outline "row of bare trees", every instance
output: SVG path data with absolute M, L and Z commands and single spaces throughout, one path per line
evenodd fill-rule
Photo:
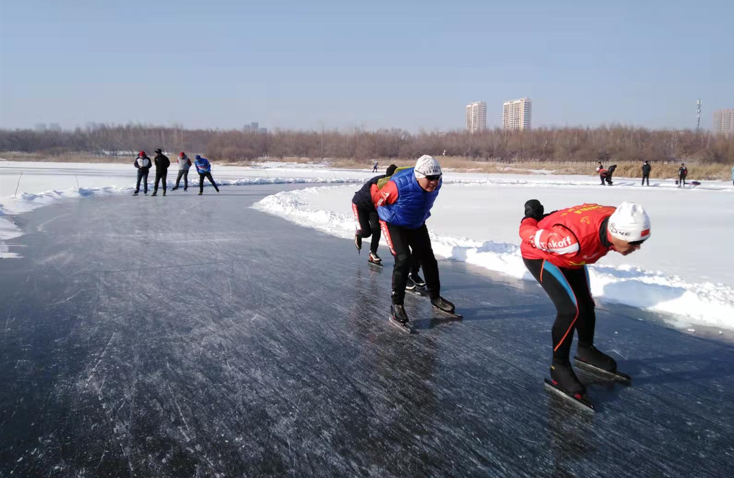
M 241 161 L 265 157 L 278 158 L 292 157 L 309 158 L 351 158 L 360 160 L 374 158 L 415 158 L 423 154 L 459 156 L 481 161 L 561 160 L 565 161 L 614 160 L 690 160 L 715 163 L 734 162 L 734 137 L 718 136 L 706 131 L 678 130 L 652 130 L 628 127 L 570 128 L 543 128 L 521 132 L 509 132 L 496 129 L 473 134 L 463 131 L 411 133 L 398 129 L 336 131 L 275 130 L 267 133 L 235 130 L 191 130 L 178 127 L 164 127 L 137 125 L 115 126 L 97 124 L 93 127 L 69 131 L 0 130 L 0 151 L 62 155 L 80 153 L 114 155 L 128 155 L 140 149 L 150 151 L 159 147 L 170 152 L 184 151 L 203 154 L 218 161 Z

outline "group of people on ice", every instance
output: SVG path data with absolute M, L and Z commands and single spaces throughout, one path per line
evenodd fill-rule
M 613 165 L 608 168 L 603 167 L 603 162 L 599 161 L 596 170 L 600 177 L 601 185 L 613 185 L 612 178 L 614 172 L 617 166 Z M 686 179 L 688 174 L 688 170 L 684 163 L 682 163 L 678 171 L 678 179 L 676 183 L 678 187 L 682 187 L 686 185 Z M 648 161 L 644 161 L 642 167 L 642 179 L 641 186 L 649 185 L 649 178 L 652 168 Z M 734 183 L 734 167 L 732 170 L 732 179 Z M 693 184 L 697 184 L 695 181 Z
M 134 167 L 138 170 L 136 187 L 133 195 L 137 196 L 140 191 L 141 180 L 143 184 L 144 195 L 148 194 L 148 175 L 151 167 L 155 166 L 156 170 L 155 177 L 154 190 L 152 196 L 157 196 L 157 192 L 159 187 L 159 182 L 162 182 L 162 193 L 165 197 L 167 186 L 167 171 L 171 164 L 169 158 L 163 154 L 162 149 L 155 149 L 156 155 L 152 161 L 144 151 L 140 151 L 134 162 Z M 220 191 L 211 174 L 211 163 L 205 158 L 199 155 L 195 155 L 194 165 L 199 175 L 199 195 L 203 195 L 204 179 L 208 179 L 218 193 Z M 188 173 L 193 162 L 181 151 L 177 159 L 178 165 L 178 173 L 175 185 L 172 189 L 172 191 L 179 189 L 181 179 L 184 178 L 184 191 L 188 190 Z
M 527 268 L 554 303 L 557 313 L 552 330 L 552 355 L 549 385 L 578 402 L 593 408 L 583 397 L 585 388 L 576 375 L 569 359 L 574 332 L 578 334 L 576 364 L 622 379 L 630 378 L 617 371 L 616 360 L 594 347 L 595 319 L 595 305 L 591 294 L 587 266 L 596 262 L 612 250 L 626 256 L 638 250 L 651 234 L 650 220 L 642 205 L 625 202 L 618 207 L 584 204 L 546 213 L 542 204 L 537 200 L 526 201 L 519 229 L 522 258 Z M 440 295 L 439 271 L 425 223 L 442 187 L 442 170 L 437 160 L 424 154 L 412 168 L 398 169 L 392 164 L 385 175 L 376 176 L 365 183 L 352 199 L 352 206 L 356 221 L 355 245 L 360 251 L 363 238 L 372 237 L 368 262 L 379 265 L 381 261 L 377 253 L 380 236 L 384 235 L 390 251 L 395 259 L 392 277 L 392 302 L 389 320 L 403 331 L 411 332 L 410 320 L 404 306 L 406 286 L 426 288 L 435 311 L 459 319 L 454 305 Z M 419 267 L 424 269 L 425 282 L 416 274 Z

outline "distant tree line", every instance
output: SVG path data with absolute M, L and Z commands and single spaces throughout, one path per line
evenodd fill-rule
M 191 129 L 137 125 L 124 126 L 97 124 L 91 127 L 70 131 L 0 130 L 0 151 L 63 155 L 80 153 L 115 156 L 125 156 L 140 150 L 151 151 L 159 147 L 170 152 L 184 151 L 201 154 L 218 161 L 245 161 L 260 158 L 349 158 L 359 160 L 375 158 L 415 158 L 424 154 L 458 156 L 480 161 L 535 161 L 644 160 L 659 161 L 690 160 L 712 163 L 734 163 L 734 137 L 715 135 L 706 131 L 678 130 L 652 130 L 622 126 L 591 128 L 542 128 L 521 132 L 508 132 L 497 129 L 471 134 L 464 131 L 409 133 L 399 129 L 382 129 L 374 131 L 355 129 L 347 132 L 334 130 L 276 130 L 265 133 L 256 131 Z

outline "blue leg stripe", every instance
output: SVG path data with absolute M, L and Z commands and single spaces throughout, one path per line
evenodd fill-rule
M 578 306 L 575 296 L 572 290 L 570 285 L 565 277 L 558 267 L 547 261 L 546 262 L 545 267 L 545 271 L 551 273 L 558 281 L 564 288 L 575 305 Z

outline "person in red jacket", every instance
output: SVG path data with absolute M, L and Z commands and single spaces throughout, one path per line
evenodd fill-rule
M 650 220 L 642 206 L 624 201 L 618 208 L 593 204 L 585 204 L 545 214 L 543 206 L 538 200 L 530 200 L 525 205 L 525 216 L 520 225 L 521 253 L 525 265 L 552 300 L 558 312 L 552 329 L 553 351 L 551 378 L 560 387 L 572 395 L 583 395 L 586 389 L 576 376 L 571 366 L 569 358 L 574 331 L 578 333 L 577 356 L 585 362 L 609 372 L 616 372 L 616 361 L 594 347 L 595 305 L 590 290 L 587 265 L 595 263 L 610 251 L 615 251 L 625 256 L 639 249 L 650 236 Z

